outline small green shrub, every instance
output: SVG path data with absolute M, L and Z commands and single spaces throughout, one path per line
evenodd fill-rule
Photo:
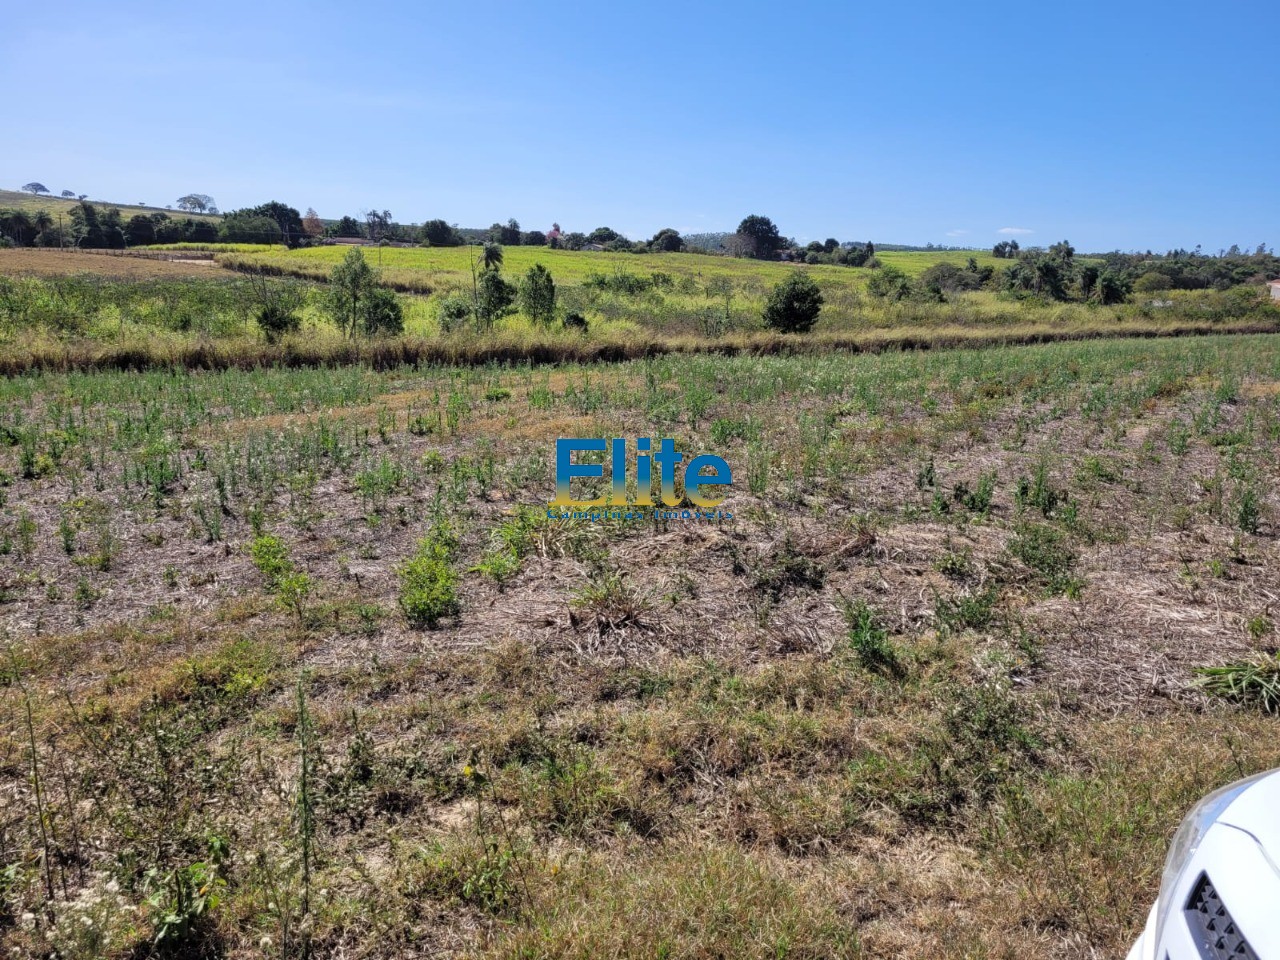
M 261 307 L 256 316 L 256 322 L 268 343 L 277 343 L 284 335 L 295 333 L 300 329 L 300 318 L 283 304 L 270 303 Z
M 453 565 L 452 557 L 456 544 L 449 532 L 442 528 L 438 528 L 420 543 L 416 554 L 398 570 L 400 582 L 399 603 L 410 625 L 416 629 L 433 629 L 444 617 L 456 615 L 461 609 L 456 592 L 458 575 Z
M 897 675 L 901 672 L 901 665 L 896 651 L 889 638 L 889 633 L 877 620 L 874 610 L 862 600 L 845 601 L 843 611 L 847 626 L 849 639 L 854 653 L 860 665 L 869 672 Z
M 1022 508 L 1032 507 L 1038 509 L 1045 518 L 1050 518 L 1067 499 L 1067 494 L 1053 486 L 1049 476 L 1047 464 L 1042 461 L 1031 478 L 1019 477 L 1015 491 L 1015 502 Z
M 148 877 L 149 884 L 155 888 L 147 900 L 154 913 L 155 934 L 153 942 L 156 948 L 169 953 L 195 948 L 202 938 L 207 920 L 219 903 L 226 883 L 219 874 L 219 863 L 225 852 L 225 841 L 211 841 L 211 862 L 197 862 L 171 871 L 159 877 L 153 870 Z
M 981 475 L 975 488 L 971 490 L 965 482 L 958 482 L 953 489 L 953 496 L 955 501 L 963 506 L 966 510 L 983 517 L 989 516 L 992 507 L 996 482 L 996 471 L 989 471 Z
M 1261 505 L 1259 496 L 1256 489 L 1250 486 L 1242 490 L 1237 500 L 1236 507 L 1236 525 L 1241 531 L 1251 534 L 1256 534 L 1261 526 Z
M 249 546 L 249 551 L 253 564 L 263 576 L 269 589 L 276 590 L 282 579 L 294 573 L 295 567 L 289 556 L 287 547 L 277 536 L 264 533 L 254 537 Z

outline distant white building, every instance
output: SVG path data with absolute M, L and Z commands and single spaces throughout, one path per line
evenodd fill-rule
M 1270 295 L 1273 300 L 1280 300 L 1280 279 L 1268 281 Z

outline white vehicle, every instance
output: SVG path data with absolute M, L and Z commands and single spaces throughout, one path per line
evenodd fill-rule
M 1280 770 L 1273 770 L 1232 784 L 1205 797 L 1188 814 L 1174 837 L 1165 865 L 1158 900 L 1150 911 L 1145 929 L 1127 956 L 1132 960 L 1280 960 Z

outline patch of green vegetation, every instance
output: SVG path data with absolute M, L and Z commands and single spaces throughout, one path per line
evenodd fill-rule
M 399 605 L 410 625 L 416 629 L 434 629 L 443 618 L 457 615 L 461 608 L 457 593 L 458 574 L 454 566 L 454 557 L 457 547 L 456 536 L 446 526 L 438 525 L 419 543 L 416 553 L 397 570 L 400 582 Z

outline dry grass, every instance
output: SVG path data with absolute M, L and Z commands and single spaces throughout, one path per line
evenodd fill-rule
M 210 260 L 200 260 L 191 258 L 165 259 L 138 256 L 114 255 L 106 251 L 98 252 L 24 248 L 0 249 L 0 275 L 13 276 L 61 276 L 79 274 L 87 274 L 118 279 L 177 278 L 191 276 L 207 277 L 217 266 Z

